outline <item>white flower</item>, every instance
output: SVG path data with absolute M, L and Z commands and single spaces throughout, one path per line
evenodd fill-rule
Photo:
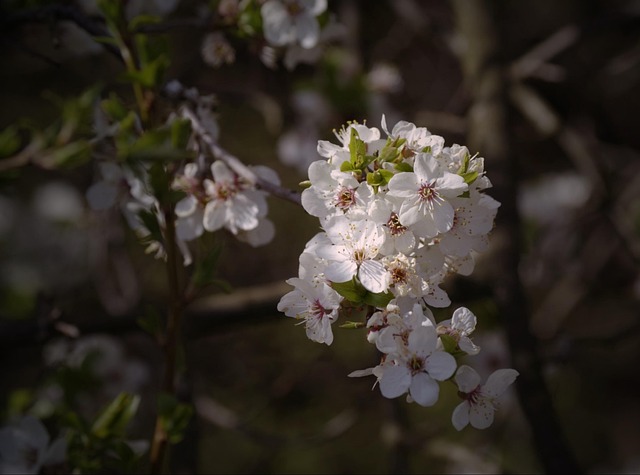
M 442 381 L 447 379 L 455 372 L 456 366 L 455 358 L 448 353 L 437 349 L 438 339 L 435 328 L 428 318 L 426 324 L 411 330 L 408 335 L 400 337 L 403 353 L 392 358 L 387 358 L 379 368 L 382 372 L 379 381 L 381 393 L 388 398 L 394 398 L 409 392 L 411 399 L 423 406 L 431 406 L 436 403 L 439 395 L 439 386 L 437 381 Z
M 434 157 L 428 154 L 420 154 L 415 157 L 414 172 L 404 172 L 394 175 L 389 182 L 389 195 L 403 199 L 398 215 L 402 223 L 411 227 L 420 236 L 430 238 L 447 231 L 453 226 L 454 210 L 448 199 L 454 198 L 466 191 L 468 187 L 461 176 L 446 171 L 441 168 Z
M 15 423 L 0 429 L 0 474 L 35 474 L 40 473 L 42 468 L 48 466 L 62 464 L 66 458 L 67 442 L 62 436 L 50 443 L 50 436 L 41 421 L 30 415 L 26 415 Z
M 296 288 L 282 297 L 277 307 L 279 311 L 283 312 L 288 316 L 304 320 L 307 337 L 313 341 L 330 345 L 333 341 L 333 336 L 331 324 L 337 320 L 340 304 L 342 297 L 328 285 L 322 283 L 314 284 L 298 278 L 287 279 L 287 283 Z
M 438 324 L 437 329 L 439 335 L 447 335 L 454 339 L 461 350 L 470 355 L 474 355 L 480 352 L 480 348 L 473 343 L 469 336 L 475 329 L 477 320 L 474 314 L 468 309 L 464 307 L 460 307 L 454 311 L 451 319 L 443 321 Z
M 368 202 L 372 199 L 373 191 L 366 183 L 359 183 L 351 173 L 342 172 L 336 169 L 325 160 L 319 160 L 312 163 L 309 167 L 309 180 L 313 185 L 302 192 L 301 200 L 304 208 L 310 215 L 322 218 L 345 212 L 356 207 L 364 208 Z
M 443 137 L 431 134 L 426 127 L 416 127 L 413 123 L 405 121 L 398 122 L 393 128 L 391 132 L 387 131 L 386 116 L 382 116 L 381 126 L 390 138 L 395 139 L 401 138 L 406 140 L 403 151 L 403 155 L 407 157 L 411 157 L 428 149 L 430 154 L 435 156 L 441 152 L 445 142 Z
M 203 221 L 204 228 L 208 231 L 215 231 L 224 227 L 230 230 L 233 234 L 237 234 L 239 230 L 247 231 L 256 228 L 259 223 L 259 218 L 264 217 L 267 210 L 267 204 L 263 193 L 241 182 L 238 176 L 221 161 L 215 161 L 211 166 L 213 181 L 206 179 L 204 183 L 206 193 L 210 200 L 205 207 Z
M 488 243 L 488 234 L 493 227 L 493 223 L 500 203 L 487 195 L 474 192 L 470 198 L 455 198 L 450 201 L 455 210 L 453 224 L 450 230 L 439 237 L 439 245 L 443 253 L 454 256 L 463 257 L 469 254 L 472 250 L 479 252 L 486 250 Z
M 456 429 L 460 430 L 470 423 L 474 427 L 478 429 L 485 429 L 493 423 L 495 411 L 498 406 L 498 399 L 516 379 L 519 374 L 515 369 L 500 369 L 491 374 L 484 385 L 480 385 L 480 376 L 474 369 L 463 364 L 458 370 L 454 378 L 459 390 L 460 396 L 465 400 L 454 409 L 452 416 L 452 423 Z
M 327 6 L 326 0 L 269 0 L 261 6 L 261 13 L 263 21 L 263 29 L 266 40 L 273 46 L 283 46 L 298 43 L 305 48 L 312 48 L 317 44 L 320 33 L 320 27 L 316 17 L 325 11 Z
M 326 259 L 330 262 L 325 270 L 325 277 L 332 282 L 346 282 L 357 276 L 364 287 L 374 293 L 379 293 L 387 290 L 389 283 L 389 274 L 382 263 L 378 260 L 379 250 L 384 242 L 384 233 L 376 223 L 367 219 L 351 221 L 342 216 L 337 216 L 328 221 L 325 226 L 326 233 L 333 245 L 320 247 L 317 251 L 319 257 Z

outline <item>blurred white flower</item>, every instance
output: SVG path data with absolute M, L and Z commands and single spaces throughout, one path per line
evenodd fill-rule
M 52 442 L 49 434 L 40 420 L 30 415 L 26 415 L 19 420 L 0 429 L 0 474 L 37 474 L 41 472 L 42 468 L 63 463 L 66 457 L 67 443 L 63 437 L 59 437 Z

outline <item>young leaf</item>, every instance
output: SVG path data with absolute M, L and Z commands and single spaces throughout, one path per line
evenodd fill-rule
M 186 404 L 180 403 L 173 395 L 166 393 L 160 393 L 158 397 L 158 411 L 164 428 L 170 443 L 174 444 L 180 442 L 184 436 L 184 432 L 193 414 L 193 408 Z
M 91 430 L 92 434 L 99 438 L 105 438 L 111 436 L 123 436 L 129 423 L 137 411 L 140 401 L 140 396 L 126 393 L 120 393 L 101 413 L 97 418 L 94 423 Z
M 356 304 L 359 304 L 363 302 L 365 297 L 368 292 L 361 284 L 354 279 L 341 283 L 333 282 L 331 283 L 331 287 L 344 297 L 349 301 Z

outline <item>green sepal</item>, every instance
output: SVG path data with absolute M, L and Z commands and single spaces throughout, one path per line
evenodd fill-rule
M 312 184 L 310 180 L 305 180 L 301 182 L 300 181 L 299 186 L 304 189 L 309 188 L 313 185 Z
M 387 185 L 392 177 L 393 177 L 394 173 L 388 170 L 382 169 L 375 170 L 377 171 L 367 173 L 366 179 L 368 184 L 372 186 L 377 193 L 378 187 Z
M 451 353 L 455 353 L 458 349 L 458 343 L 455 338 L 451 336 L 446 334 L 441 334 L 443 335 L 439 335 L 444 348 L 446 352 Z
M 471 184 L 477 179 L 479 175 L 477 171 L 473 171 L 469 172 L 466 172 L 459 175 L 464 179 L 465 183 L 470 184 Z
M 346 323 L 339 325 L 340 328 L 351 329 L 358 329 L 363 328 L 367 325 L 366 324 L 362 322 L 358 322 L 348 321 Z
M 98 438 L 105 438 L 111 436 L 123 436 L 128 424 L 136 413 L 140 402 L 140 396 L 122 392 L 98 415 L 91 429 L 91 433 Z

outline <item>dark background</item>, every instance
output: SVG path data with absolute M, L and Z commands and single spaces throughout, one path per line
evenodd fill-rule
M 277 160 L 278 137 L 308 119 L 315 125 L 307 138 L 335 140 L 330 131 L 353 118 L 377 127 L 384 112 L 391 127 L 397 120 L 408 120 L 486 157 L 486 171 L 496 186 L 488 192 L 502 202 L 489 251 L 478 258 L 474 274 L 446 281 L 453 309 L 465 304 L 479 319 L 475 340 L 484 350 L 468 362 L 485 374 L 498 367 L 514 367 L 522 373 L 491 429 L 454 431 L 449 418 L 458 401 L 453 388 L 444 385 L 438 404 L 430 409 L 382 398 L 372 379 L 349 379 L 347 373 L 376 364 L 376 353 L 359 331 L 335 328 L 336 339 L 331 348 L 308 341 L 302 328 L 276 311 L 275 304 L 288 287 L 279 283 L 297 274 L 298 256 L 319 225 L 299 207 L 270 197 L 270 217 L 276 224 L 277 236 L 268 247 L 254 249 L 227 236 L 216 237 L 226 244 L 218 274 L 235 288 L 228 311 L 220 310 L 219 292 L 195 307 L 184 353 L 189 371 L 183 390 L 200 412 L 186 440 L 173 457 L 174 464 L 204 473 L 440 473 L 483 472 L 534 473 L 570 467 L 593 473 L 637 473 L 640 469 L 639 363 L 640 147 L 637 116 L 640 105 L 640 3 L 633 1 L 349 1 L 328 2 L 347 33 L 332 42 L 318 65 L 301 64 L 293 71 L 265 68 L 248 45 L 237 42 L 236 63 L 215 69 L 204 64 L 200 52 L 204 30 L 180 27 L 167 31 L 175 57 L 168 75 L 217 97 L 221 145 L 248 164 L 267 164 L 278 171 L 285 187 L 295 188 L 306 176 Z M 56 223 L 37 211 L 38 190 L 52 181 L 73 187 L 80 203 L 96 171 L 90 166 L 64 173 L 31 168 L 0 177 L 0 249 L 2 340 L 2 394 L 37 385 L 46 372 L 41 351 L 53 334 L 35 331 L 52 308 L 87 333 L 109 333 L 124 344 L 131 357 L 147 363 L 149 376 L 137 434 L 147 437 L 160 357 L 151 339 L 132 323 L 148 304 L 162 309 L 167 289 L 161 264 L 150 257 L 114 216 L 98 218 L 84 210 L 76 223 Z M 27 21 L 0 34 L 0 127 L 24 117 L 44 126 L 57 114 L 47 94 L 70 98 L 98 81 L 117 90 L 120 64 L 106 52 L 73 53 L 67 23 Z M 315 118 L 295 110 L 291 95 L 302 89 L 314 91 L 324 100 L 329 114 Z M 394 88 L 373 88 L 368 75 L 380 62 L 394 67 L 402 81 Z M 182 1 L 169 18 L 193 17 L 198 2 Z M 128 292 L 113 290 L 118 279 Z

